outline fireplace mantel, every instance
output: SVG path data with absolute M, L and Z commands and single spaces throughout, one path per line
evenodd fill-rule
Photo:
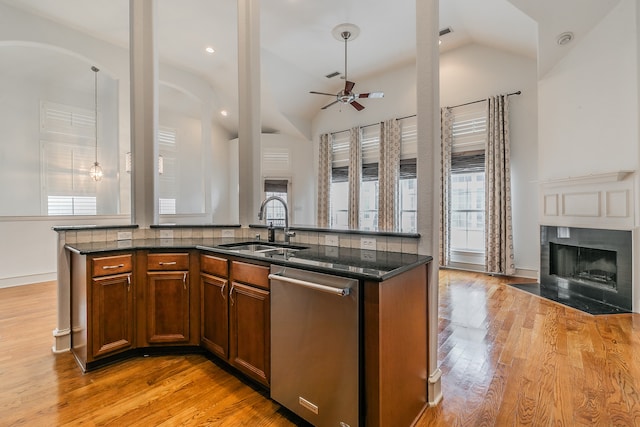
M 545 181 L 540 183 L 540 224 L 570 227 L 578 227 L 625 230 L 632 230 L 634 226 L 634 183 L 635 171 L 624 170 L 605 173 L 563 178 Z

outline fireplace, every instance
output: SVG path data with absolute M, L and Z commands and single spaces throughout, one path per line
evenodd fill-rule
M 632 237 L 630 231 L 547 226 L 541 226 L 541 252 L 540 285 L 541 289 L 558 293 L 559 297 L 569 299 L 573 297 L 586 298 L 629 311 L 632 309 Z

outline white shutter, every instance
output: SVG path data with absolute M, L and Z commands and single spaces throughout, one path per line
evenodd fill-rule
M 480 102 L 469 105 L 458 107 L 452 109 L 453 117 L 453 144 L 452 149 L 453 153 L 471 151 L 484 150 L 486 143 L 487 120 L 486 113 L 486 102 Z
M 377 125 L 369 126 L 362 128 L 361 142 L 362 164 L 371 164 L 379 162 L 380 138 L 380 126 L 378 123 Z
M 262 171 L 265 172 L 273 173 L 290 172 L 290 150 L 286 148 L 264 148 L 262 155 Z
M 86 138 L 95 139 L 95 111 L 84 109 L 82 108 L 42 101 L 40 105 L 40 124 L 42 132 L 47 133 L 61 134 Z
M 158 211 L 159 215 L 176 214 L 176 208 L 178 188 L 178 170 L 177 147 L 177 129 L 162 126 L 158 126 L 158 140 L 159 154 L 162 158 L 162 172 L 158 178 L 158 194 L 159 200 Z
M 417 116 L 400 119 L 401 135 L 401 159 L 412 159 L 417 158 Z
M 349 155 L 350 135 L 350 131 L 342 131 L 332 135 L 332 167 L 344 167 L 349 165 Z

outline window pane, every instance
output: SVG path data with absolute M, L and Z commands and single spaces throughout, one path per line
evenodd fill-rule
M 399 220 L 400 232 L 413 233 L 417 232 L 417 181 L 416 177 L 411 179 L 401 179 L 399 183 Z
M 485 185 L 484 172 L 475 172 L 471 173 L 457 173 L 452 175 L 451 190 L 451 226 L 450 233 L 452 249 L 479 252 L 484 252 L 485 242 Z
M 271 223 L 275 226 L 280 227 L 285 227 L 285 210 L 284 206 L 279 202 L 272 199 L 265 207 L 265 217 L 267 225 Z M 273 196 L 279 197 L 285 201 L 285 203 L 288 203 L 287 196 L 287 192 L 265 192 L 265 198 Z
M 378 227 L 378 180 L 374 181 L 366 181 L 361 183 L 359 222 L 359 229 L 373 231 L 377 231 Z
M 335 182 L 331 184 L 330 195 L 330 207 L 331 217 L 330 226 L 334 228 L 348 228 L 348 182 Z

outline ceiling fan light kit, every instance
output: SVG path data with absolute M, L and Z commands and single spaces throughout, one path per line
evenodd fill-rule
M 355 85 L 355 83 L 348 80 L 347 67 L 347 44 L 349 40 L 353 40 L 360 34 L 360 28 L 353 24 L 346 23 L 336 26 L 332 31 L 332 35 L 338 40 L 344 42 L 345 56 L 345 68 L 344 75 L 345 85 L 344 89 L 340 91 L 336 94 L 332 94 L 323 92 L 312 91 L 309 93 L 329 96 L 333 96 L 337 99 L 321 109 L 325 109 L 337 103 L 345 104 L 349 104 L 359 111 L 363 110 L 365 107 L 355 100 L 362 98 L 384 98 L 384 92 L 375 92 L 359 94 L 352 91 Z

